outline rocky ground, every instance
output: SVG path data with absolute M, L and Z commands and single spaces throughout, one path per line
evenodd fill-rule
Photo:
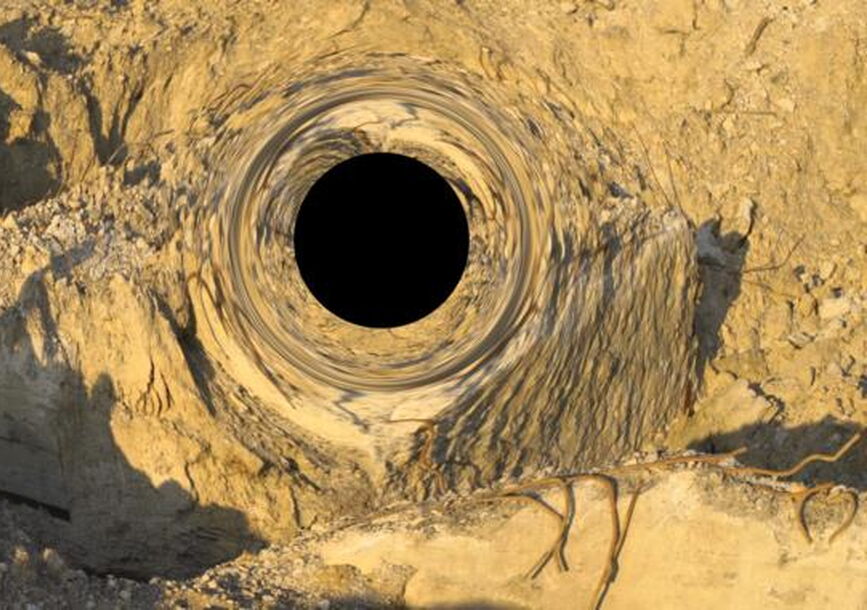
M 575 482 L 577 518 L 564 537 L 565 572 L 553 560 L 533 579 L 524 577 L 560 531 L 547 509 L 506 499 L 476 503 L 467 492 L 328 521 L 345 510 L 317 506 L 316 518 L 283 519 L 305 500 L 279 495 L 290 475 L 267 466 L 258 453 L 187 433 L 169 405 L 193 399 L 197 380 L 186 371 L 184 349 L 196 330 L 187 288 L 185 252 L 199 239 L 191 224 L 217 126 L 241 126 L 255 119 L 238 110 L 264 90 L 291 79 L 292 60 L 321 52 L 372 48 L 449 60 L 504 86 L 571 101 L 594 149 L 588 183 L 604 190 L 630 189 L 651 209 L 680 208 L 693 225 L 701 285 L 695 322 L 700 390 L 681 415 L 646 440 L 634 460 L 650 461 L 691 452 L 719 454 L 747 447 L 736 459 L 743 466 L 785 470 L 809 454 L 832 454 L 867 423 L 867 91 L 867 9 L 861 0 L 720 0 L 529 2 L 423 0 L 190 2 L 183 0 L 7 0 L 0 7 L 0 364 L 13 373 L 0 378 L 0 408 L 37 409 L 82 395 L 96 410 L 123 404 L 122 416 L 83 428 L 126 458 L 115 476 L 137 486 L 214 537 L 249 526 L 249 536 L 231 545 L 202 544 L 186 554 L 187 524 L 168 532 L 174 546 L 162 566 L 161 516 L 141 515 L 146 556 L 131 562 L 127 548 L 105 548 L 85 572 L 76 560 L 88 542 L 65 533 L 69 525 L 44 509 L 64 505 L 66 492 L 47 483 L 59 469 L 39 452 L 29 455 L 45 479 L 34 485 L 41 509 L 10 496 L 0 501 L 0 608 L 348 608 L 595 607 L 612 539 L 624 541 L 602 603 L 604 608 L 867 608 L 867 518 L 860 506 L 867 498 L 867 452 L 863 443 L 787 477 L 731 472 L 696 463 L 651 469 L 642 475 L 616 473 L 620 537 L 613 535 L 606 489 L 589 481 Z M 145 446 L 134 415 L 162 418 L 158 442 Z M 557 489 L 540 491 L 561 514 L 570 511 Z M 129 499 L 92 497 L 93 523 L 105 517 L 100 505 Z M 825 483 L 824 487 L 798 511 L 806 489 Z M 113 389 L 99 384 L 104 371 L 112 370 Z M 112 561 L 135 568 L 135 574 L 111 570 Z M 628 529 L 624 527 L 634 491 L 639 491 Z M 357 495 L 360 514 L 374 500 Z M 164 574 L 185 564 L 188 574 Z

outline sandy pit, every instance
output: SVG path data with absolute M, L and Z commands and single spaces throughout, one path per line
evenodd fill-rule
M 867 451 L 860 435 L 867 418 L 867 8 L 860 0 L 768 2 L 737 0 L 603 1 L 373 0 L 349 1 L 7 0 L 0 5 L 0 608 L 867 608 Z M 447 181 L 465 212 L 470 239 L 466 265 L 455 290 L 434 312 L 410 324 L 376 329 L 350 324 L 319 304 L 300 275 L 291 237 L 303 197 L 329 168 L 360 155 L 385 152 L 417 158 Z

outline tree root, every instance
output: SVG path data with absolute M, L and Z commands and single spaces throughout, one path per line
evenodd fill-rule
M 486 498 L 481 501 L 494 502 L 503 499 L 513 499 L 540 506 L 547 512 L 555 517 L 558 521 L 560 532 L 551 547 L 536 563 L 526 574 L 527 578 L 535 579 L 548 563 L 555 554 L 558 559 L 558 566 L 561 571 L 567 571 L 568 567 L 561 542 L 564 538 L 564 530 L 568 532 L 567 522 L 567 517 L 549 505 L 537 496 L 523 493 L 516 493 L 514 494 L 507 494 L 498 498 Z
M 815 462 L 836 463 L 861 440 L 862 434 L 857 432 L 833 454 L 819 453 L 810 454 L 788 469 L 778 470 L 729 464 L 748 449 L 743 447 L 724 454 L 676 456 L 648 462 L 618 466 L 592 473 L 564 474 L 521 483 L 474 498 L 475 502 L 494 502 L 506 499 L 514 499 L 543 507 L 546 512 L 558 520 L 560 532 L 552 544 L 527 573 L 528 578 L 535 580 L 555 556 L 561 573 L 569 570 L 566 554 L 566 547 L 576 511 L 573 484 L 586 481 L 601 485 L 607 495 L 611 519 L 611 535 L 605 566 L 591 598 L 591 610 L 599 610 L 610 587 L 617 575 L 619 558 L 641 489 L 634 490 L 622 527 L 617 506 L 618 497 L 616 476 L 684 464 L 703 464 L 734 476 L 766 476 L 776 479 L 794 476 Z M 447 488 L 444 477 L 433 458 L 433 447 L 436 436 L 436 421 L 419 419 L 394 420 L 388 423 L 414 422 L 423 424 L 419 431 L 425 435 L 424 443 L 418 453 L 417 462 L 423 471 L 433 473 L 439 494 L 444 494 Z M 806 522 L 804 512 L 807 502 L 818 493 L 830 493 L 839 488 L 832 483 L 822 483 L 794 493 L 796 520 L 800 533 L 809 544 L 813 540 Z M 829 543 L 833 543 L 854 521 L 859 507 L 858 496 L 853 490 L 843 489 L 829 497 L 850 497 L 852 507 L 845 520 L 829 538 Z M 556 485 L 563 490 L 565 501 L 565 513 L 556 510 L 535 494 Z
M 623 524 L 620 528 L 621 532 L 617 546 L 611 558 L 611 564 L 612 568 L 605 576 L 604 580 L 600 580 L 592 600 L 591 610 L 598 610 L 600 609 L 611 584 L 615 581 L 619 567 L 618 562 L 632 519 L 636 503 L 641 490 L 637 488 L 632 495 Z
M 575 504 L 572 485 L 586 480 L 604 486 L 611 515 L 611 538 L 603 571 L 591 598 L 591 610 L 599 610 L 610 587 L 617 575 L 617 564 L 641 489 L 635 489 L 621 527 L 617 505 L 617 481 L 614 476 L 658 468 L 667 468 L 680 464 L 704 464 L 734 476 L 768 476 L 776 479 L 794 476 L 814 462 L 836 463 L 863 437 L 860 432 L 855 434 L 833 454 L 815 453 L 807 456 L 788 469 L 780 470 L 726 465 L 748 449 L 741 448 L 725 454 L 713 455 L 679 456 L 648 462 L 615 467 L 595 473 L 578 473 L 545 478 L 516 485 L 479 499 L 490 502 L 500 499 L 520 498 L 542 506 L 559 520 L 561 529 L 560 534 L 552 545 L 527 574 L 534 580 L 556 555 L 560 571 L 568 571 L 565 550 L 575 513 Z M 820 493 L 831 493 L 838 490 L 831 498 L 848 497 L 851 501 L 851 508 L 845 520 L 829 538 L 829 543 L 833 543 L 854 521 L 859 506 L 857 494 L 851 490 L 838 488 L 834 483 L 823 483 L 794 493 L 796 519 L 800 532 L 809 544 L 813 541 L 804 517 L 804 509 L 809 499 Z M 566 500 L 566 513 L 562 514 L 537 497 L 526 494 L 530 491 L 536 492 L 555 486 L 563 488 Z
M 846 489 L 848 490 L 842 490 L 837 497 L 841 497 L 845 496 L 851 498 L 851 509 L 847 517 L 841 525 L 833 532 L 829 538 L 829 544 L 833 544 L 834 540 L 847 529 L 850 527 L 856 517 L 859 506 L 859 501 L 857 493 L 852 490 Z
M 842 524 L 832 533 L 828 540 L 829 544 L 833 544 L 834 540 L 850 526 L 856 517 L 858 506 L 858 496 L 853 490 L 841 489 L 832 483 L 824 483 L 801 490 L 792 494 L 795 505 L 796 520 L 799 530 L 806 542 L 810 544 L 814 541 L 809 529 L 804 511 L 809 500 L 820 493 L 827 493 L 830 500 L 847 497 L 851 500 L 850 504 L 851 508 Z
M 769 476 L 776 478 L 781 478 L 793 476 L 799 473 L 808 465 L 815 462 L 820 462 L 833 463 L 839 461 L 853 446 L 859 442 L 862 436 L 860 432 L 856 432 L 835 454 L 825 454 L 817 453 L 809 455 L 792 467 L 784 470 L 778 470 L 750 467 L 730 467 L 726 469 L 729 474 L 744 475 Z
M 423 471 L 432 475 L 434 479 L 437 491 L 440 495 L 444 494 L 447 490 L 446 482 L 444 477 L 433 458 L 434 443 L 436 438 L 436 429 L 437 421 L 429 419 L 422 419 L 408 418 L 402 419 L 391 420 L 386 423 L 419 423 L 423 425 L 417 431 L 424 434 L 425 438 L 422 446 L 418 453 L 417 464 Z

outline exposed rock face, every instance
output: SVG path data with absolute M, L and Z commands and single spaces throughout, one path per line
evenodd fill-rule
M 657 215 L 639 212 L 598 228 L 603 236 L 594 250 L 575 252 L 575 265 L 555 280 L 560 286 L 568 286 L 570 272 L 576 276 L 579 289 L 556 309 L 558 317 L 540 339 L 531 343 L 510 372 L 482 381 L 443 412 L 435 451 L 440 451 L 447 470 L 468 480 L 488 483 L 541 471 L 573 471 L 615 461 L 647 444 L 673 417 L 693 404 L 695 347 L 691 337 L 697 281 L 694 251 L 689 224 L 678 214 Z
M 47 505 L 69 520 L 64 550 L 93 569 L 140 574 L 163 572 L 186 573 L 220 561 L 260 541 L 253 528 L 279 536 L 293 531 L 291 491 L 263 471 L 263 462 L 221 432 L 200 398 L 178 340 L 152 298 L 118 275 L 84 289 L 72 282 L 58 281 L 49 273 L 32 275 L 25 283 L 16 318 L 3 327 L 10 340 L 2 387 L 4 432 L 2 445 L 4 490 Z M 252 508 L 249 517 L 233 506 Z M 268 522 L 259 527 L 250 524 L 258 519 Z M 250 504 L 245 498 L 262 498 Z
M 74 565 L 134 576 L 187 575 L 266 544 L 284 544 L 406 500 L 440 508 L 481 488 L 608 465 L 641 448 L 720 452 L 750 445 L 749 463 L 785 467 L 867 423 L 867 277 L 864 79 L 866 13 L 863 2 L 524 2 L 497 0 L 297 1 L 80 0 L 3 1 L 0 15 L 0 494 L 17 504 L 36 504 L 52 511 L 33 528 Z M 419 323 L 376 332 L 342 323 L 311 298 L 295 268 L 290 236 L 300 197 L 321 172 L 346 157 L 376 151 L 415 155 L 448 179 L 467 213 L 472 245 L 465 275 L 448 302 Z M 715 514 L 708 497 L 698 498 L 682 477 L 653 490 L 652 552 L 628 559 L 658 577 L 659 547 L 693 551 L 702 544 L 747 550 L 730 555 L 737 577 L 717 563 L 705 573 L 676 564 L 670 590 L 654 590 L 638 575 L 618 603 L 671 605 L 681 590 L 702 606 L 703 578 L 736 582 L 715 590 L 714 602 L 741 586 L 758 600 L 764 565 L 780 603 L 845 606 L 845 590 L 860 595 L 864 516 L 854 517 L 852 545 L 811 555 L 780 534 L 776 548 L 755 523 L 780 514 L 780 505 L 763 500 L 754 518 Z M 454 603 L 472 583 L 445 574 L 421 556 L 436 548 L 448 568 L 464 541 L 497 546 L 472 507 L 459 511 L 476 529 L 458 534 L 446 523 L 442 539 L 406 533 L 421 516 L 408 506 L 389 535 L 403 549 L 399 569 L 382 568 L 383 542 L 360 531 L 326 549 L 305 538 L 290 552 L 320 556 L 310 582 L 350 581 L 390 602 Z M 798 480 L 867 489 L 867 453 L 854 451 L 839 463 L 818 463 Z M 0 606 L 7 582 L 34 582 L 27 566 L 62 573 L 52 555 L 42 563 L 0 540 Z M 811 561 L 829 574 L 844 564 L 831 589 L 802 589 L 791 579 Z M 588 584 L 566 578 L 542 584 L 552 606 L 586 595 Z M 505 537 L 528 548 L 539 542 L 526 512 Z M 681 529 L 660 527 L 682 497 L 696 518 Z M 511 559 L 478 590 L 491 599 L 520 563 Z M 514 603 L 532 605 L 533 585 L 515 585 Z M 382 545 L 370 557 L 346 558 L 368 542 Z M 698 516 L 709 514 L 707 542 L 682 542 L 706 533 Z M 756 539 L 761 561 L 751 559 L 748 537 Z M 442 595 L 426 594 L 439 581 Z
M 43 43 L 60 32 L 25 18 L 0 41 L 0 73 L 18 74 L 4 86 L 14 94 L 3 124 L 11 139 L 25 132 L 55 152 L 46 171 L 75 185 L 57 198 L 19 211 L 6 226 L 21 263 L 9 281 L 0 333 L 1 489 L 70 518 L 63 530 L 66 550 L 89 567 L 138 574 L 185 574 L 266 542 L 287 541 L 306 527 L 364 513 L 385 502 L 489 485 L 498 481 L 613 461 L 637 449 L 693 400 L 696 350 L 692 329 L 698 277 L 691 224 L 680 211 L 644 201 L 628 155 L 612 157 L 613 135 L 599 137 L 567 96 L 540 97 L 533 66 L 490 56 L 477 66 L 476 51 L 490 36 L 475 32 L 448 62 L 374 52 L 325 54 L 316 43 L 288 53 L 277 30 L 244 55 L 284 60 L 270 67 L 223 60 L 229 90 L 259 72 L 257 83 L 219 101 L 194 98 L 216 49 L 206 37 L 184 37 L 179 54 L 149 38 L 149 20 L 138 22 L 148 52 L 133 53 L 120 68 L 115 55 Z M 345 324 L 311 299 L 282 243 L 269 238 L 287 231 L 304 186 L 338 158 L 377 150 L 415 154 L 449 179 L 467 212 L 473 246 L 464 279 L 440 311 L 410 326 L 378 332 Z M 54 120 L 45 129 L 34 123 L 40 112 L 60 116 L 59 103 L 68 104 L 67 120 L 84 131 L 75 139 Z M 23 202 L 4 181 L 7 209 Z M 352 27 L 351 36 L 366 42 L 372 32 Z M 128 71 L 120 87 L 109 76 Z M 254 229 L 266 237 L 245 242 Z M 391 38 L 390 25 L 376 27 Z
M 611 229 L 592 251 L 574 252 L 574 273 L 580 274 L 580 286 L 569 301 L 561 303 L 548 333 L 522 338 L 521 356 L 490 379 L 480 374 L 449 403 L 414 416 L 437 421 L 430 445 L 425 426 L 414 449 L 406 447 L 419 425 L 392 425 L 388 438 L 370 433 L 370 448 L 402 460 L 383 478 L 388 466 L 347 448 L 327 427 L 314 430 L 257 400 L 253 375 L 243 380 L 254 390 L 245 392 L 242 381 L 214 383 L 213 367 L 194 330 L 173 327 L 174 317 L 161 295 L 115 273 L 85 284 L 97 264 L 88 258 L 67 274 L 58 262 L 32 273 L 21 285 L 18 302 L 8 309 L 2 324 L 3 490 L 67 512 L 65 551 L 92 568 L 138 574 L 191 572 L 268 541 L 286 541 L 312 522 L 361 514 L 379 504 L 378 498 L 444 492 L 433 483 L 472 487 L 534 472 L 577 468 L 610 461 L 636 448 L 690 400 L 694 350 L 688 329 L 694 306 L 695 269 L 689 224 L 678 214 L 654 215 L 627 210 L 621 228 Z

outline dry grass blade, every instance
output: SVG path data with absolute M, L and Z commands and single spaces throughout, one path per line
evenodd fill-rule
M 744 50 L 744 55 L 749 56 L 755 53 L 758 43 L 767 27 L 773 20 L 772 18 L 765 16 L 760 20 L 753 33 Z

